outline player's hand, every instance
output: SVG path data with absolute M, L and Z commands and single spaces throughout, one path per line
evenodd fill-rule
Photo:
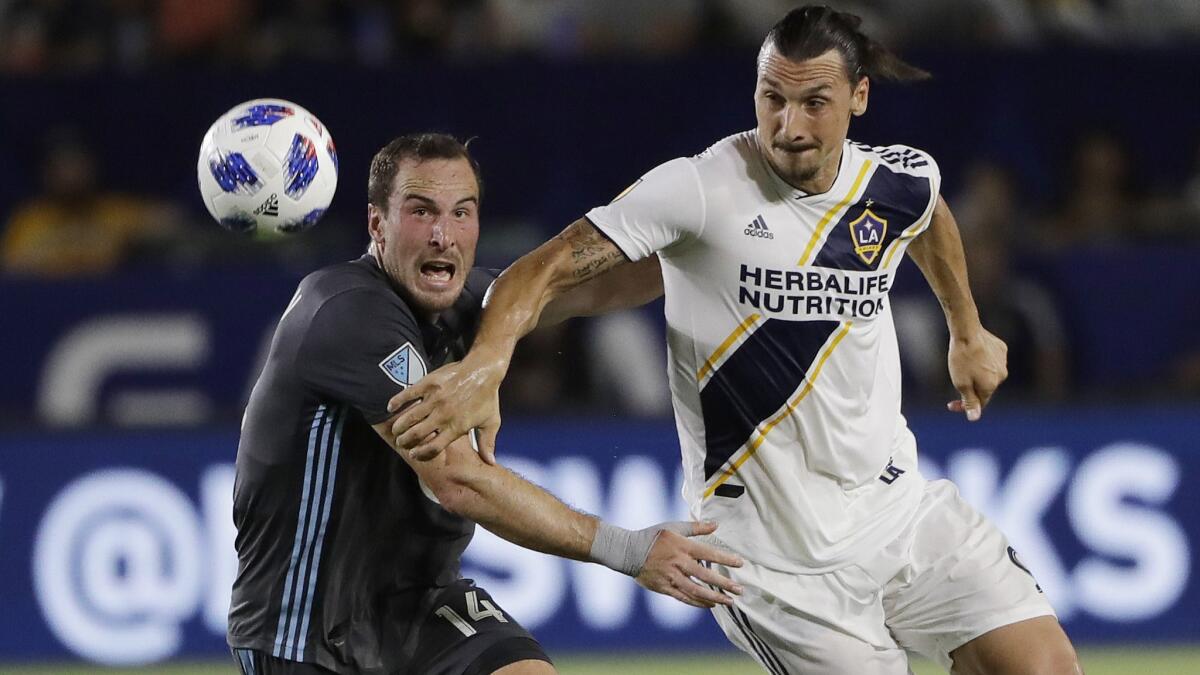
M 716 523 L 700 522 L 673 522 L 664 523 L 636 580 L 643 587 L 672 597 L 686 604 L 703 608 L 710 608 L 717 604 L 732 605 L 734 600 L 727 594 L 740 595 L 743 587 L 703 563 L 715 563 L 730 567 L 741 567 L 742 559 L 735 554 L 697 538 L 714 532 L 717 528 Z
M 997 388 L 1007 377 L 1007 347 L 1004 342 L 980 326 L 977 331 L 966 337 L 951 336 L 948 358 L 949 371 L 952 383 L 961 397 L 946 404 L 949 411 L 964 413 L 969 421 L 977 421 L 981 416 L 983 407 L 987 405 Z
M 462 361 L 447 365 L 428 374 L 417 383 L 392 398 L 387 405 L 390 412 L 401 411 L 393 422 L 391 430 L 396 439 L 395 447 L 408 451 L 413 458 L 424 461 L 434 458 L 448 445 L 474 428 L 479 430 L 479 454 L 485 462 L 495 465 L 495 441 L 500 425 L 498 389 L 507 365 L 497 360 L 469 355 Z

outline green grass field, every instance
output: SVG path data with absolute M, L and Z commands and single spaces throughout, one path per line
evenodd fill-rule
M 764 672 L 747 657 L 723 652 L 718 654 L 611 657 L 592 655 L 564 655 L 556 659 L 561 675 L 643 675 L 760 675 Z M 1152 673 L 1156 675 L 1195 675 L 1200 672 L 1200 647 L 1124 648 L 1123 647 L 1081 649 L 1081 659 L 1087 675 L 1128 675 L 1138 673 Z M 29 666 L 0 664 L 0 673 L 7 675 L 80 675 L 96 673 L 115 675 L 128 673 L 164 675 L 232 675 L 237 672 L 231 663 L 215 663 L 158 665 L 142 669 L 111 669 L 65 664 Z M 933 675 L 943 671 L 928 663 L 913 664 L 916 675 Z

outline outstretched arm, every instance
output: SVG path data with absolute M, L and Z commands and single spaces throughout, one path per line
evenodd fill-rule
M 571 559 L 596 562 L 634 577 L 641 585 L 697 607 L 711 607 L 715 604 L 733 604 L 730 596 L 703 585 L 708 584 L 732 594 L 741 593 L 741 587 L 702 564 L 707 561 L 738 568 L 741 564 L 740 557 L 691 537 L 713 533 L 716 524 L 693 522 L 663 523 L 636 532 L 620 528 L 568 507 L 549 493 L 504 468 L 484 463 L 471 448 L 467 439 L 459 439 L 431 461 L 419 461 L 400 453 L 446 510 L 472 520 L 505 539 L 526 548 Z M 391 437 L 389 422 L 373 425 L 377 433 L 386 440 Z
M 571 318 L 596 316 L 624 309 L 642 306 L 662 296 L 663 288 L 661 268 L 658 256 L 653 255 L 639 261 L 622 265 L 618 273 L 599 275 L 560 294 L 546 305 L 537 323 L 539 328 L 556 324 Z
M 399 411 L 391 430 L 396 437 L 396 445 L 411 451 L 413 457 L 424 460 L 432 457 L 473 428 L 480 429 L 480 451 L 486 462 L 494 463 L 495 438 L 500 425 L 498 389 L 507 371 L 517 341 L 537 325 L 545 309 L 551 302 L 603 274 L 625 274 L 631 266 L 622 251 L 586 219 L 580 219 L 552 239 L 517 261 L 502 274 L 493 286 L 472 349 L 462 361 L 438 369 L 390 400 L 389 411 Z M 579 302 L 574 309 L 582 313 L 589 313 Z
M 1007 376 L 1007 348 L 1004 342 L 982 327 L 976 306 L 971 295 L 962 243 L 957 224 L 944 200 L 939 195 L 929 228 L 908 247 L 908 251 L 930 285 L 945 312 L 950 337 L 948 364 L 951 380 L 960 395 L 960 399 L 949 403 L 947 407 L 953 412 L 964 412 L 969 421 L 978 420 L 995 391 Z

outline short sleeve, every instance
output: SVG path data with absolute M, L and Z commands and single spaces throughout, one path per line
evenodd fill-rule
M 911 173 L 920 176 L 928 181 L 927 203 L 921 205 L 923 209 L 916 221 L 910 234 L 914 237 L 926 231 L 932 222 L 932 216 L 940 195 L 941 181 L 941 176 L 939 167 L 934 159 L 926 153 L 919 153 L 911 163 Z
M 685 239 L 699 237 L 704 225 L 705 206 L 698 173 L 690 158 L 678 158 L 656 167 L 619 195 L 608 205 L 595 208 L 586 214 L 587 219 L 613 241 L 631 261 L 638 261 Z
M 354 289 L 329 297 L 312 317 L 300 347 L 297 366 L 304 381 L 320 394 L 348 403 L 360 411 L 368 423 L 375 424 L 388 419 L 387 403 L 391 397 L 420 380 L 427 372 L 427 361 L 419 328 L 415 319 L 399 297 L 369 289 Z

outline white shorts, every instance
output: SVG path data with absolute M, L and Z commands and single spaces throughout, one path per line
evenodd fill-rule
M 902 675 L 909 673 L 908 654 L 918 654 L 951 669 L 950 651 L 995 628 L 1054 612 L 1040 588 L 1009 546 L 1003 534 L 962 499 L 951 481 L 927 481 L 922 500 L 911 522 L 893 540 L 868 559 L 831 572 L 809 575 L 784 573 L 746 562 L 740 569 L 716 568 L 746 587 L 733 608 L 718 606 L 712 611 L 729 639 L 774 674 L 845 673 L 859 675 Z

